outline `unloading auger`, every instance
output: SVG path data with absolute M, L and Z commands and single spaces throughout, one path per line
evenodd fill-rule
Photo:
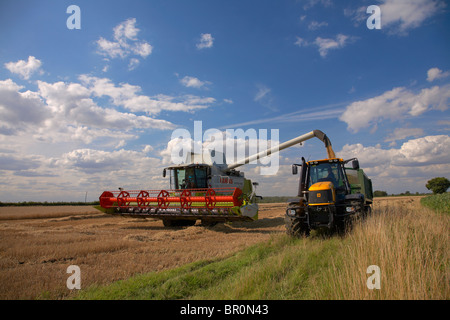
M 194 225 L 197 220 L 201 220 L 203 225 L 211 225 L 218 222 L 235 221 L 252 221 L 258 219 L 258 210 L 257 199 L 261 198 L 254 193 L 257 183 L 245 178 L 244 173 L 234 169 L 315 137 L 324 142 L 329 158 L 335 157 L 330 140 L 321 130 L 314 130 L 310 132 L 248 157 L 243 160 L 227 165 L 224 157 L 221 165 L 211 160 L 218 156 L 213 149 L 209 155 L 209 159 L 205 159 L 203 155 L 190 154 L 185 164 L 170 166 L 163 170 L 164 178 L 169 171 L 171 188 L 167 190 L 134 190 L 104 191 L 99 198 L 102 211 L 113 214 L 124 215 L 133 217 L 161 219 L 165 226 L 181 226 Z

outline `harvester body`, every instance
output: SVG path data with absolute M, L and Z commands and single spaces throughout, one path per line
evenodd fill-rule
M 104 211 L 108 213 L 144 218 L 155 218 L 163 220 L 165 226 L 182 226 L 193 225 L 199 218 L 205 224 L 213 224 L 217 222 L 232 221 L 252 221 L 258 218 L 258 207 L 256 203 L 255 186 L 250 180 L 245 178 L 244 173 L 234 170 L 227 170 L 227 163 L 217 164 L 212 161 L 211 153 L 216 153 L 213 149 L 207 157 L 205 153 L 201 155 L 192 153 L 187 155 L 185 163 L 168 167 L 163 170 L 163 177 L 169 176 L 169 189 L 159 190 L 105 191 L 100 197 L 100 204 Z

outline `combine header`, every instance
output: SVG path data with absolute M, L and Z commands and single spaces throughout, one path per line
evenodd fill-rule
M 253 220 L 256 211 L 243 208 L 244 198 L 241 189 L 234 187 L 229 188 L 219 188 L 172 190 L 152 190 L 130 191 L 105 191 L 100 197 L 100 204 L 102 208 L 109 209 L 113 209 L 118 213 L 125 215 L 130 215 L 136 217 L 149 217 L 162 219 L 165 226 L 186 225 L 194 224 L 197 219 L 202 219 L 203 223 L 209 223 L 222 221 L 245 220 Z
M 257 198 L 262 198 L 255 195 L 255 187 L 258 183 L 253 183 L 244 177 L 244 173 L 234 170 L 238 167 L 300 143 L 309 139 L 316 137 L 323 141 L 327 150 L 331 150 L 331 143 L 325 134 L 319 130 L 315 130 L 308 133 L 246 158 L 242 161 L 227 165 L 224 160 L 222 164 L 218 164 L 212 160 L 216 155 L 212 150 L 208 159 L 204 159 L 203 155 L 188 154 L 187 164 L 177 165 L 168 167 L 163 170 L 163 178 L 169 170 L 170 178 L 170 189 L 164 190 L 104 191 L 99 199 L 102 210 L 107 213 L 144 218 L 155 218 L 163 220 L 164 226 L 185 226 L 195 224 L 196 220 L 201 220 L 204 225 L 211 225 L 218 222 L 233 221 L 252 221 L 258 219 L 258 211 Z M 202 161 L 194 161 L 198 156 Z

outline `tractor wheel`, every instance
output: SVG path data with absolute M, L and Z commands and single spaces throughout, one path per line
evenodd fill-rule
M 304 219 L 293 217 L 286 216 L 285 219 L 285 223 L 286 231 L 288 235 L 293 237 L 300 238 L 305 236 L 308 237 L 310 233 L 310 230 L 308 226 L 304 221 Z
M 372 209 L 370 205 L 366 206 L 365 207 L 364 213 L 365 217 L 367 217 L 371 216 L 372 212 Z

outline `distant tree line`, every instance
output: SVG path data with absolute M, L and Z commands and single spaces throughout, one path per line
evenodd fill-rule
M 0 207 L 11 206 L 64 206 L 82 206 L 87 205 L 91 206 L 95 205 L 99 205 L 99 201 L 91 202 L 46 202 L 48 201 L 41 202 L 29 201 L 26 201 L 22 202 L 0 202 Z

